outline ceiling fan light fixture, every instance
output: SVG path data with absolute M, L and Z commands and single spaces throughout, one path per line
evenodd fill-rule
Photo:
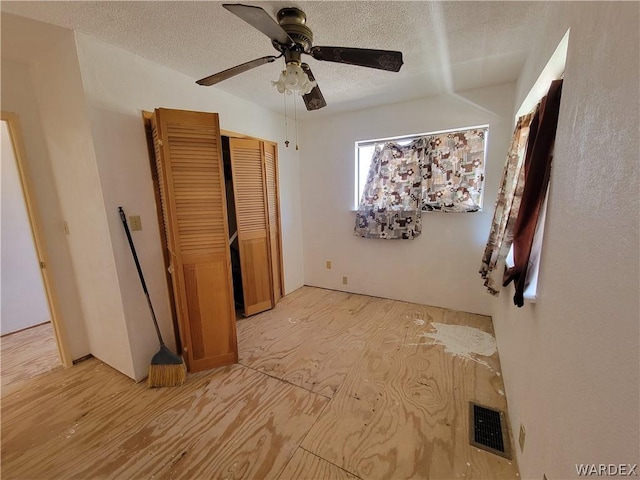
M 317 85 L 317 81 L 311 81 L 308 76 L 301 67 L 299 63 L 289 62 L 281 73 L 279 79 L 271 82 L 273 86 L 275 86 L 279 93 L 306 95 Z

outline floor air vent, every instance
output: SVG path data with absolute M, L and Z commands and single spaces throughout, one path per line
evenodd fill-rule
M 470 402 L 470 444 L 500 456 L 511 459 L 511 452 L 507 427 L 505 419 L 504 412 L 486 407 Z

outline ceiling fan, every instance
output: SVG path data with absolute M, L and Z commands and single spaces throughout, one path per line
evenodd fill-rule
M 317 60 L 341 63 L 398 72 L 403 64 L 402 52 L 396 51 L 326 46 L 313 46 L 313 35 L 311 30 L 306 24 L 306 13 L 295 7 L 283 8 L 277 12 L 277 23 L 263 8 L 239 4 L 223 4 L 223 7 L 243 20 L 270 38 L 274 48 L 280 52 L 280 56 L 265 56 L 233 67 L 199 80 L 195 83 L 205 86 L 210 86 L 264 64 L 271 63 L 284 56 L 286 67 L 277 82 L 272 82 L 281 94 L 295 92 L 302 94 L 307 110 L 317 110 L 327 105 L 308 64 L 301 62 L 301 55 L 306 54 Z

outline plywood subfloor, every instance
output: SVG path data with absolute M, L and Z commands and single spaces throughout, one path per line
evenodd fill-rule
M 21 382 L 58 368 L 62 368 L 52 326 L 50 322 L 4 336 L 0 340 L 0 374 L 2 391 L 6 392 L 17 387 Z
M 22 382 L 20 390 L 2 396 L 2 478 L 110 478 L 383 479 L 517 478 L 516 463 L 468 445 L 468 400 L 506 410 L 498 354 L 471 361 L 446 352 L 443 346 L 426 342 L 423 336 L 432 322 L 469 326 L 492 334 L 490 318 L 430 307 L 309 287 L 305 287 L 285 297 L 274 310 L 238 321 L 240 364 L 190 376 L 183 387 L 151 389 L 138 385 L 97 360 L 86 361 L 69 370 L 59 369 Z

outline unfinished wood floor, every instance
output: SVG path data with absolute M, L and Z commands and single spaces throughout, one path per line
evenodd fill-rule
M 58 368 L 62 368 L 51 322 L 25 329 L 25 330 L 4 336 L 0 340 L 0 375 L 2 392 L 7 393 L 26 380 Z
M 506 410 L 498 355 L 466 360 L 433 343 L 424 334 L 433 331 L 432 323 L 467 326 L 493 334 L 490 318 L 431 307 L 309 287 L 304 287 L 284 298 L 274 310 L 237 322 L 241 364 L 192 375 L 182 387 L 153 389 L 137 384 L 93 358 L 68 370 L 60 369 L 20 382 L 20 388 L 2 396 L 2 479 L 122 478 L 249 479 L 455 479 L 514 479 L 518 476 L 516 463 L 468 445 L 468 400 Z

